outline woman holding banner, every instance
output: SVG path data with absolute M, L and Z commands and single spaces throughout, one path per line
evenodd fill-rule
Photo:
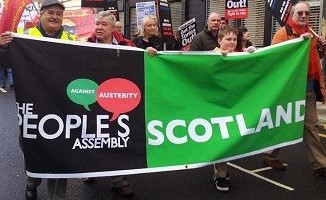
M 141 26 L 141 28 L 139 36 L 133 39 L 133 43 L 139 48 L 146 49 L 150 55 L 150 56 L 154 56 L 157 52 L 158 51 L 163 50 L 163 45 L 162 40 L 159 36 L 158 26 L 157 25 L 158 21 L 157 20 L 154 16 L 150 15 L 144 17 Z

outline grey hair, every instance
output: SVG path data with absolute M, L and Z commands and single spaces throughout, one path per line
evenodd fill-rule
M 109 19 L 109 23 L 114 26 L 115 26 L 116 20 L 116 18 L 110 11 L 106 10 L 107 11 L 102 11 L 98 12 L 95 18 L 96 19 L 103 17 L 107 17 L 108 15 Z
M 291 9 L 290 14 L 293 15 L 294 14 L 295 6 L 300 3 L 302 3 L 306 5 L 309 9 L 310 12 L 310 7 L 309 3 L 308 3 L 304 1 L 300 1 L 296 3 L 291 7 Z

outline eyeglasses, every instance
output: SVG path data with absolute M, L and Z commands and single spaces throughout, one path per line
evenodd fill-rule
M 304 13 L 307 17 L 308 16 L 310 15 L 310 11 L 299 11 L 296 13 L 300 16 L 303 16 Z

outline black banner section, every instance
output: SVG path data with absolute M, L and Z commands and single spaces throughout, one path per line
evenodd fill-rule
M 172 41 L 174 39 L 173 32 L 172 22 L 171 15 L 170 5 L 168 0 L 158 0 L 158 13 L 160 25 L 161 36 L 164 42 Z
M 92 46 L 77 46 L 64 43 L 56 43 L 54 39 L 47 41 L 15 38 L 10 46 L 10 54 L 14 55 L 13 62 L 13 71 L 15 79 L 15 89 L 26 169 L 29 174 L 35 177 L 43 177 L 47 174 L 69 174 L 64 177 L 75 177 L 72 175 L 78 173 L 84 176 L 96 176 L 96 174 L 86 174 L 92 172 L 103 172 L 100 176 L 113 175 L 104 172 L 131 169 L 146 168 L 146 148 L 144 112 L 144 67 L 143 52 L 120 49 L 109 49 L 102 45 L 100 49 Z
M 106 3 L 106 0 L 81 0 L 81 7 L 93 7 L 100 8 L 104 8 Z
M 267 7 L 280 25 L 283 26 L 285 25 L 287 21 L 290 16 L 290 12 L 293 4 L 294 6 L 294 4 L 299 1 L 296 0 L 266 0 L 266 5 Z

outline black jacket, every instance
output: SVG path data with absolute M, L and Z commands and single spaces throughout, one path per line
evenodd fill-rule
M 159 51 L 162 51 L 163 49 L 163 44 L 161 38 L 157 36 L 153 36 L 149 38 L 149 42 L 144 41 L 142 38 L 143 37 L 139 37 L 135 38 L 132 40 L 135 45 L 139 48 L 146 49 L 148 47 L 152 47 Z
M 210 51 L 215 49 L 218 45 L 217 36 L 214 36 L 211 31 L 210 31 L 206 28 L 198 34 L 192 41 L 190 46 L 190 50 L 193 51 Z

